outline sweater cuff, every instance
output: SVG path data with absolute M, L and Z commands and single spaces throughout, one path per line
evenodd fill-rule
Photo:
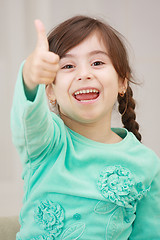
M 16 89 L 18 90 L 18 94 L 21 100 L 21 103 L 25 103 L 27 102 L 29 104 L 33 104 L 31 103 L 37 102 L 40 96 L 42 99 L 42 95 L 45 95 L 45 85 L 43 84 L 38 85 L 37 88 L 32 91 L 28 90 L 24 83 L 23 76 L 23 68 L 25 61 L 23 61 L 20 67 L 19 71 L 16 85 Z

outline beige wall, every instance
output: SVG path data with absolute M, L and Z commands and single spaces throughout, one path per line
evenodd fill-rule
M 36 41 L 36 36 L 33 23 L 35 18 L 39 18 L 44 22 L 47 31 L 66 18 L 76 14 L 86 14 L 97 17 L 101 17 L 105 19 L 114 27 L 122 33 L 128 40 L 131 46 L 130 48 L 131 60 L 133 67 L 136 71 L 137 76 L 142 83 L 141 87 L 135 87 L 135 96 L 138 102 L 137 111 L 137 118 L 141 126 L 141 131 L 143 135 L 143 141 L 147 146 L 151 148 L 160 156 L 159 138 L 160 130 L 159 131 L 160 115 L 159 105 L 160 101 L 159 93 L 160 85 L 160 76 L 159 72 L 160 68 L 160 26 L 160 13 L 159 15 L 160 4 L 159 0 L 84 0 L 79 1 L 73 0 L 11 0 L 0 0 L 0 56 L 0 111 L 1 109 L 0 125 L 0 215 L 17 215 L 22 205 L 22 196 L 23 194 L 21 176 L 21 166 L 19 157 L 11 141 L 10 124 L 10 110 L 12 102 L 13 91 L 19 65 L 24 58 L 31 52 L 35 45 Z M 113 125 L 120 122 L 116 120 L 118 115 L 114 114 L 113 121 Z

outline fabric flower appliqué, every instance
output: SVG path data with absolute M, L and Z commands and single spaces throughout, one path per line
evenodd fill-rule
M 53 239 L 58 236 L 59 236 L 61 232 L 64 225 L 63 220 L 64 222 L 64 211 L 60 205 L 49 200 L 47 200 L 40 203 L 40 204 L 35 211 L 34 214 L 35 221 L 41 225 L 44 230 L 48 230 L 47 231 Z
M 143 196 L 148 190 L 149 189 L 145 190 L 143 185 L 141 182 L 137 183 L 136 182 L 134 177 L 129 170 L 120 166 L 109 166 L 102 170 L 99 177 L 98 182 L 98 188 L 103 196 L 107 199 L 116 204 L 123 207 L 132 208 L 134 205 L 136 199 L 140 200 Z

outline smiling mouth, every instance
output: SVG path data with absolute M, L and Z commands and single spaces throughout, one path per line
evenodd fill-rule
M 76 100 L 81 102 L 85 102 L 97 99 L 98 98 L 100 93 L 99 92 L 97 89 L 81 89 L 83 90 L 79 90 L 75 92 L 74 93 L 73 95 Z

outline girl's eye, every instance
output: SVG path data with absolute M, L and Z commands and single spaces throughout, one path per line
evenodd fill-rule
M 105 63 L 101 61 L 97 61 L 93 63 L 92 62 L 92 66 L 96 66 L 103 65 Z
M 62 69 L 69 69 L 74 68 L 74 66 L 70 64 L 68 64 L 64 66 L 63 65 Z

